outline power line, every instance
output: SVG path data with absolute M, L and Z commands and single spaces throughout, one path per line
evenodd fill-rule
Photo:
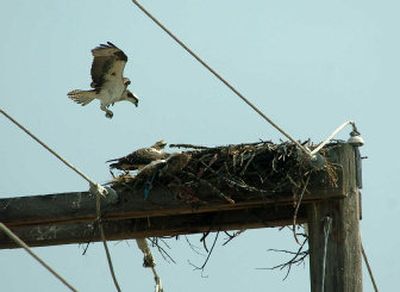
M 66 286 L 72 291 L 79 291 L 70 284 L 58 273 L 53 269 L 43 260 L 37 255 L 33 252 L 31 248 L 14 233 L 6 226 L 2 223 L 0 221 L 0 229 L 11 239 L 18 245 L 24 249 L 45 268 L 64 284 Z
M 105 251 L 109 269 L 115 287 L 118 292 L 122 292 L 120 287 L 114 270 L 111 256 L 107 243 L 103 226 L 101 216 L 101 202 L 100 200 L 101 196 L 98 188 L 94 187 L 94 185 L 91 185 L 91 187 L 90 192 L 96 195 L 96 220 L 98 224 L 100 234 Z
M 67 161 L 42 141 L 34 135 L 27 129 L 17 121 L 9 115 L 2 109 L 0 107 L 0 113 L 1 113 L 13 123 L 22 130 L 33 139 L 47 150 L 56 157 L 68 167 L 75 172 L 90 184 L 94 185 L 98 184 L 97 183 L 86 175 L 76 167 Z
M 132 0 L 133 4 L 134 4 L 148 17 L 159 27 L 166 33 L 188 53 L 200 63 L 204 67 L 225 85 L 235 94 L 241 99 L 257 113 L 266 121 L 277 130 L 292 142 L 298 146 L 302 151 L 312 159 L 316 158 L 316 154 L 332 139 L 345 127 L 349 124 L 353 126 L 353 130 L 357 131 L 356 130 L 355 123 L 352 121 L 348 121 L 344 123 L 339 127 L 326 139 L 321 143 L 320 143 L 318 147 L 312 151 L 305 147 L 292 137 L 283 129 L 279 126 L 267 116 L 259 109 L 247 98 L 237 89 L 220 74 L 208 64 L 197 54 L 191 49 L 181 40 L 164 25 L 153 15 L 143 6 L 136 0 Z
M 26 128 L 12 117 L 6 113 L 3 109 L 0 108 L 0 112 L 6 117 L 13 123 L 27 134 L 47 150 L 61 161 L 68 167 L 75 172 L 90 184 L 90 191 L 96 198 L 96 215 L 101 237 L 105 250 L 108 264 L 111 275 L 115 286 L 117 291 L 119 292 L 121 291 L 114 271 L 110 253 L 107 244 L 107 242 L 101 220 L 100 199 L 103 195 L 104 198 L 108 193 L 108 190 L 90 178 L 85 174 L 52 149 L 45 143 L 38 138 Z
M 234 93 L 240 98 L 257 113 L 266 121 L 282 134 L 295 144 L 306 153 L 310 155 L 310 151 L 293 138 L 285 131 L 268 117 L 241 93 L 229 82 L 224 78 L 209 65 L 197 54 L 192 50 L 182 41 L 176 36 L 167 28 L 154 16 L 147 10 L 136 0 L 131 1 L 146 15 L 157 25 L 165 32 L 193 57 L 211 73 L 224 84 Z
M 371 268 L 365 251 L 362 243 L 361 242 L 361 247 L 362 255 L 368 271 L 369 276 L 373 285 L 374 289 L 375 292 L 378 292 L 378 288 Z

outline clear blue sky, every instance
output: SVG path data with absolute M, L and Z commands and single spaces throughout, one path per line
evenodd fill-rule
M 123 1 L 30 1 L 15 0 L 2 3 L 0 11 L 0 106 L 11 114 L 73 163 L 98 181 L 105 182 L 111 179 L 104 161 L 150 144 L 162 138 L 171 143 L 186 143 L 214 145 L 272 139 L 276 143 L 283 137 L 257 116 L 225 87 L 201 67 L 148 19 L 129 0 Z M 143 4 L 281 126 L 298 139 L 310 138 L 315 142 L 322 141 L 336 126 L 349 119 L 355 119 L 366 141 L 361 153 L 370 157 L 364 162 L 363 217 L 361 225 L 364 244 L 382 291 L 394 291 L 398 286 L 400 236 L 397 231 L 400 207 L 398 192 L 399 162 L 396 145 L 400 144 L 396 129 L 399 104 L 399 5 L 397 1 L 229 1 L 225 0 L 155 1 L 143 0 Z M 218 246 L 206 270 L 208 279 L 193 271 L 186 259 L 200 264 L 204 258 L 195 256 L 183 241 L 171 241 L 171 254 L 177 261 L 177 265 L 164 262 L 156 252 L 159 271 L 167 291 L 309 291 L 308 265 L 294 268 L 288 279 L 282 283 L 283 272 L 254 270 L 258 267 L 268 267 L 281 263 L 285 258 L 266 252 L 270 248 L 297 248 L 290 233 L 272 228 L 247 232 L 225 247 Z M 0 196 L 5 197 L 87 190 L 86 182 L 67 169 L 5 119 L 0 116 Z M 65 93 L 74 88 L 87 88 L 90 83 L 91 48 L 105 41 L 113 41 L 130 57 L 124 74 L 133 81 L 131 88 L 141 99 L 138 109 L 128 103 L 115 104 L 113 120 L 106 119 L 95 103 L 83 108 L 68 99 Z M 81 291 L 112 291 L 112 284 L 101 244 L 92 245 L 86 255 L 82 256 L 82 247 L 75 245 L 40 248 L 34 249 Z M 21 250 L 0 250 L 0 270 L 2 291 L 65 291 L 64 287 Z M 149 271 L 142 268 L 141 256 L 133 241 L 110 244 L 117 275 L 124 291 L 153 291 L 153 282 Z M 371 291 L 368 277 L 364 274 L 365 291 Z M 347 139 L 346 131 L 338 137 Z

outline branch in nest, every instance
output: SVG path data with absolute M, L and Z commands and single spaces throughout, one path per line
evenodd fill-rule
M 235 201 L 223 193 L 217 188 L 209 182 L 207 180 L 199 178 L 191 173 L 187 172 L 183 172 L 187 175 L 195 180 L 208 186 L 212 191 L 215 194 L 226 201 L 231 204 L 235 204 Z
M 241 171 L 240 174 L 242 176 L 244 175 L 251 162 L 252 162 L 256 155 L 256 152 L 253 152 L 248 160 L 246 164 Z
M 229 178 L 224 177 L 222 178 L 229 186 L 236 187 L 237 187 L 241 189 L 246 190 L 250 192 L 256 192 L 265 193 L 269 193 L 269 191 L 260 189 L 258 188 L 247 185 L 244 181 L 239 182 L 235 181 L 232 179 L 233 177 L 229 179 Z
M 287 271 L 283 279 L 284 280 L 286 280 L 290 272 L 292 267 L 294 264 L 299 265 L 303 263 L 304 263 L 305 258 L 308 256 L 309 252 L 308 250 L 303 250 L 304 247 L 308 239 L 304 234 L 305 238 L 301 245 L 297 251 L 298 252 L 287 251 L 289 250 L 271 249 L 267 251 L 271 251 L 293 255 L 293 257 L 288 261 L 270 268 L 257 268 L 257 270 L 273 270 L 277 269 L 282 270 L 286 268 L 288 270 Z
M 201 241 L 203 245 L 203 247 L 208 254 L 209 251 L 207 245 L 206 239 L 208 235 L 209 235 L 211 231 L 207 231 L 206 233 L 205 231 L 200 239 L 200 243 Z
M 159 244 L 159 240 L 169 249 L 170 249 L 169 245 L 165 242 L 165 240 L 155 237 L 151 237 L 153 238 L 148 238 L 150 241 L 152 245 L 156 247 L 158 251 L 166 262 L 171 263 L 171 262 L 175 264 L 176 264 L 175 260 L 171 257 L 165 249 Z
M 244 229 L 237 231 L 232 234 L 228 234 L 230 233 L 226 231 L 223 232 L 228 236 L 228 238 L 222 245 L 224 246 L 230 242 L 232 240 L 238 236 L 246 231 L 247 230 Z
M 188 144 L 170 144 L 169 147 L 174 148 L 183 148 L 200 149 L 211 149 L 212 147 L 203 146 Z
M 216 153 L 214 154 L 213 154 L 211 159 L 210 160 L 208 164 L 206 164 L 203 160 L 203 159 L 205 156 L 200 159 L 199 160 L 200 163 L 206 167 L 201 169 L 200 169 L 197 175 L 198 179 L 199 178 L 204 175 L 204 174 L 207 170 L 211 168 L 212 165 L 216 162 L 218 158 L 218 154 Z M 215 171 L 211 170 L 213 171 L 211 172 L 215 174 Z
M 206 266 L 209 260 L 216 245 L 218 238 L 220 232 L 218 231 L 215 236 L 214 239 L 213 243 L 210 250 L 209 250 L 206 258 L 204 262 L 201 266 L 198 266 L 194 264 L 189 261 L 189 263 L 194 269 L 195 270 L 201 270 L 202 274 L 203 273 Z M 203 237 L 205 240 L 204 236 Z
M 308 186 L 311 175 L 310 173 L 307 177 L 306 181 L 304 184 L 303 189 L 298 200 L 297 200 L 293 217 L 293 233 L 295 240 L 299 245 L 300 243 L 297 237 L 296 230 L 297 218 L 299 209 L 303 198 L 305 193 L 307 190 L 307 186 Z
M 187 238 L 189 237 L 185 235 L 185 239 L 189 246 L 192 251 L 199 255 L 204 256 L 206 255 L 202 253 L 200 251 L 201 248 L 197 246 L 190 242 L 189 238 Z

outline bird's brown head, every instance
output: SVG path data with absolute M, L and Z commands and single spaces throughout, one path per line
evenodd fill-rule
M 157 141 L 152 147 L 159 150 L 164 149 L 167 144 L 167 142 L 163 140 L 159 140 L 161 141 Z

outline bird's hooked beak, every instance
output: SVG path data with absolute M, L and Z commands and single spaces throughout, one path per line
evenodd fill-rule
M 128 92 L 127 96 L 127 100 L 131 102 L 137 107 L 138 107 L 139 100 L 133 93 L 129 92 Z

